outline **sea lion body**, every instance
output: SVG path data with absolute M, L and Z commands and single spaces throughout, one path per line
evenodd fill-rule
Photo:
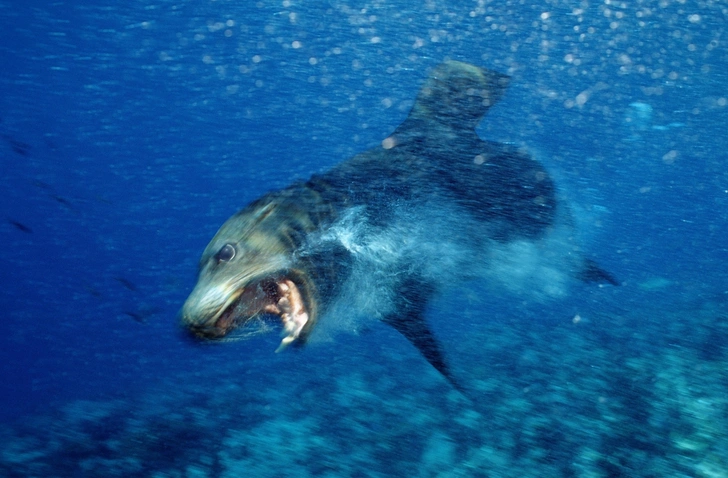
M 279 191 L 271 192 L 242 209 L 223 225 L 202 254 L 198 284 L 182 308 L 182 323 L 198 337 L 221 338 L 233 331 L 242 333 L 264 323 L 263 316 L 273 314 L 281 319 L 284 331 L 281 346 L 304 343 L 322 318 L 353 308 L 357 313 L 372 316 L 394 327 L 416 346 L 429 362 L 459 389 L 444 360 L 440 347 L 425 321 L 424 311 L 430 298 L 465 279 L 487 275 L 499 266 L 499 253 L 516 244 L 539 244 L 568 212 L 558 203 L 554 183 L 541 164 L 516 147 L 481 140 L 474 130 L 484 113 L 502 97 L 510 78 L 465 63 L 450 61 L 439 65 L 427 79 L 408 118 L 380 146 L 364 152 L 324 173 Z M 566 251 L 564 268 L 582 280 L 616 282 L 610 275 L 580 255 Z

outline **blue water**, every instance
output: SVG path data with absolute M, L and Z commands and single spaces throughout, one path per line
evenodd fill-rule
M 114 476 L 109 468 L 125 476 L 723 476 L 728 466 L 726 381 L 728 188 L 728 88 L 727 9 L 721 2 L 580 2 L 366 1 L 39 2 L 0 2 L 0 311 L 0 440 L 15 444 L 0 456 L 0 471 L 8 476 Z M 516 296 L 490 295 L 475 283 L 438 302 L 430 317 L 459 376 L 478 385 L 488 399 L 474 410 L 438 376 L 408 343 L 384 326 L 276 356 L 276 335 L 210 348 L 189 342 L 178 329 L 177 312 L 193 285 L 200 253 L 224 219 L 261 194 L 309 176 L 377 144 L 404 119 L 428 70 L 449 57 L 511 74 L 513 86 L 477 129 L 483 138 L 526 145 L 549 169 L 574 209 L 585 251 L 624 283 L 618 288 L 575 285 L 566 298 L 541 304 Z M 635 124 L 634 102 L 650 105 L 651 116 Z

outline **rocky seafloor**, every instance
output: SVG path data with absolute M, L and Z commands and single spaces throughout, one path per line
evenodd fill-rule
M 169 377 L 155 389 L 117 400 L 73 402 L 1 429 L 0 477 L 388 477 L 728 477 L 728 311 L 719 300 L 709 302 L 645 308 L 545 323 L 511 319 L 481 324 L 477 333 L 463 334 L 453 352 L 453 367 L 470 389 L 470 400 L 457 393 L 412 350 L 389 348 L 346 354 L 324 366 L 300 354 L 295 373 L 271 370 L 247 379 L 244 362 L 193 379 Z

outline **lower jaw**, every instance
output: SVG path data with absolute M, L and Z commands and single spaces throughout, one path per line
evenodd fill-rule
M 300 290 L 296 283 L 286 277 L 275 280 L 263 281 L 256 285 L 247 287 L 220 315 L 214 322 L 209 322 L 203 325 L 193 325 L 189 327 L 193 335 L 201 339 L 220 339 L 237 329 L 245 329 L 246 324 L 255 322 L 254 318 L 264 316 L 275 317 L 284 330 L 284 338 L 278 351 L 290 343 L 298 339 L 304 328 L 309 322 L 308 310 Z
M 221 338 L 225 336 L 230 331 L 225 329 L 221 329 L 215 326 L 193 326 L 188 328 L 188 330 L 193 337 L 200 340 L 213 340 Z
M 223 314 L 223 316 L 218 319 L 213 326 L 213 330 L 218 331 L 219 336 L 223 336 L 227 334 L 233 328 L 234 320 L 231 314 Z

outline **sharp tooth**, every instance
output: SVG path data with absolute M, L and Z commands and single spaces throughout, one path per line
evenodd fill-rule
M 283 338 L 279 346 L 275 351 L 275 353 L 278 353 L 285 349 L 291 343 L 297 338 L 289 335 Z
M 277 305 L 271 304 L 264 306 L 263 312 L 272 314 L 279 315 L 283 312 L 279 309 Z
M 286 348 L 289 344 L 298 339 L 303 328 L 308 321 L 309 318 L 307 313 L 303 311 L 299 313 L 293 314 L 283 314 L 281 317 L 284 323 L 284 333 L 288 334 L 283 338 L 276 352 L 279 352 Z
M 285 335 L 276 351 L 279 352 L 284 349 L 291 343 L 299 338 L 303 328 L 309 320 L 309 316 L 305 309 L 301 295 L 295 283 L 289 280 L 283 280 L 278 285 L 278 289 L 281 296 L 277 304 L 278 308 L 282 312 L 280 316 L 283 322 Z

